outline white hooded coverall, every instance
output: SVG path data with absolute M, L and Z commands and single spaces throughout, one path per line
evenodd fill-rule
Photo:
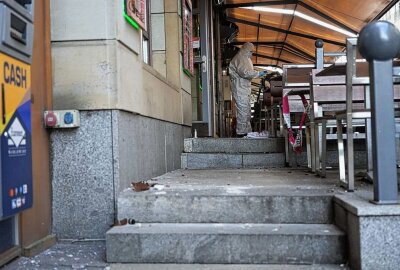
M 237 113 L 237 117 L 236 134 L 241 135 L 247 134 L 252 131 L 250 120 L 251 120 L 251 106 L 250 102 L 251 88 L 251 80 L 259 76 L 259 72 L 254 70 L 251 58 L 254 47 L 253 43 L 245 43 L 240 50 L 234 57 L 231 61 L 229 67 L 229 71 L 232 91 L 233 97 L 236 103 Z

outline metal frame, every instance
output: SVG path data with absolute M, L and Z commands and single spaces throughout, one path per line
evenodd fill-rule
M 343 29 L 344 29 L 356 35 L 358 33 L 355 30 L 335 19 L 316 9 L 301 1 L 298 1 L 298 4 L 303 7 L 312 12 L 327 20 Z
M 338 142 L 339 159 L 340 181 L 348 191 L 354 191 L 355 172 L 354 165 L 354 134 L 353 125 L 354 119 L 365 119 L 367 155 L 367 172 L 362 174 L 372 182 L 372 165 L 371 161 L 372 157 L 372 151 L 371 128 L 370 119 L 371 115 L 370 108 L 370 96 L 369 77 L 356 77 L 357 43 L 357 38 L 347 38 L 347 46 L 346 85 L 346 112 L 342 114 L 337 114 Z M 353 85 L 364 85 L 364 102 L 365 110 L 353 112 Z M 346 132 L 347 154 L 344 150 L 343 137 L 342 129 L 343 129 L 343 121 L 344 119 L 347 126 Z M 347 165 L 346 167 L 345 158 L 347 155 Z
M 354 113 L 352 109 L 353 103 L 353 80 L 355 77 L 356 52 L 355 48 L 356 42 L 356 38 L 350 38 L 347 42 L 347 53 L 348 63 L 354 63 L 346 66 L 347 71 L 346 82 L 346 95 L 345 100 L 339 97 L 330 99 L 337 101 L 341 101 L 346 103 L 346 113 L 337 115 L 335 122 L 332 125 L 333 127 L 335 123 L 338 130 L 336 137 L 338 141 L 339 165 L 339 175 L 340 180 L 345 186 L 348 191 L 354 191 L 354 162 L 353 151 L 354 147 L 353 142 L 353 119 L 364 119 L 369 117 L 370 113 L 366 111 Z M 311 129 L 314 124 L 314 133 L 311 134 L 311 146 L 315 148 L 311 150 L 312 155 L 312 168 L 320 177 L 326 177 L 326 142 L 327 138 L 326 131 L 328 118 L 322 116 L 322 112 L 316 109 L 320 100 L 315 98 L 314 84 L 311 85 L 311 99 L 315 107 L 312 117 L 315 120 L 310 123 Z M 318 47 L 316 53 L 318 66 L 322 66 L 323 56 L 340 55 L 344 53 L 326 53 Z M 346 136 L 347 150 L 347 171 L 346 168 L 346 152 L 344 151 L 343 136 L 343 125 L 342 120 L 346 119 L 347 129 Z M 332 82 L 332 91 L 334 86 L 341 84 Z M 359 136 L 356 138 L 363 138 L 366 136 Z M 365 101 L 365 92 L 363 98 Z
M 275 61 L 279 61 L 285 63 L 292 63 L 292 61 L 287 60 L 283 59 L 270 56 L 264 55 L 265 54 L 254 53 L 253 56 L 254 56 L 267 59 L 273 60 Z
M 223 5 L 223 9 L 234 8 L 246 7 L 263 6 L 285 5 L 291 5 L 289 4 L 295 5 L 299 5 L 316 14 L 321 17 L 338 26 L 354 34 L 357 34 L 357 31 L 356 31 L 347 25 L 335 19 L 307 4 L 301 1 L 295 0 L 286 0 L 280 1 L 274 0 L 276 1 L 269 1 L 251 2 L 243 3 L 227 4 Z
M 251 26 L 258 27 L 258 26 L 265 29 L 290 35 L 298 36 L 304 38 L 310 39 L 314 41 L 318 39 L 320 39 L 329 44 L 337 45 L 338 46 L 345 47 L 345 43 L 339 42 L 332 40 L 326 39 L 312 35 L 296 32 L 284 29 L 271 26 L 262 24 L 259 24 L 255 22 L 239 19 L 231 17 L 227 17 L 226 20 L 235 23 L 240 23 Z
M 221 7 L 225 9 L 232 8 L 248 7 L 259 6 L 267 6 L 280 5 L 297 4 L 298 2 L 298 0 L 286 0 L 278 1 L 280 0 L 277 0 L 273 1 L 269 1 L 251 2 L 244 3 L 226 4 Z
M 284 47 L 282 48 L 289 47 L 285 49 L 287 50 L 286 51 L 295 55 L 303 58 L 311 62 L 315 62 L 314 56 L 310 54 L 302 49 L 286 42 L 273 42 L 253 41 L 246 41 L 246 42 L 242 41 L 231 42 L 232 45 L 242 45 L 247 42 L 249 42 L 253 43 L 256 46 L 277 47 Z M 289 51 L 292 50 L 294 51 Z
M 285 87 L 308 87 L 311 85 L 308 83 L 288 83 L 287 80 L 287 71 L 288 69 L 305 68 L 312 68 L 316 66 L 313 64 L 289 64 L 287 65 L 282 65 L 282 71 L 283 69 L 282 78 L 282 86 Z

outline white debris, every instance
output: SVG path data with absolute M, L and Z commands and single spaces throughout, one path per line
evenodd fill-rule
M 247 224 L 245 224 L 241 227 L 247 229 L 248 228 L 252 228 L 253 227 L 252 224 L 245 223 Z
M 226 187 L 226 192 L 229 194 L 244 194 L 244 190 L 243 192 L 240 187 Z
M 155 192 L 156 195 L 164 195 L 167 193 L 164 191 L 160 192 Z
M 154 184 L 154 189 L 158 190 L 162 190 L 166 187 L 164 185 L 156 184 L 155 186 Z

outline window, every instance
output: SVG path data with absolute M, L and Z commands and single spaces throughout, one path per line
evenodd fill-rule
M 150 42 L 148 38 L 143 35 L 142 49 L 143 51 L 143 59 L 144 63 L 148 64 L 149 65 L 151 64 L 150 59 Z
M 135 28 L 139 30 L 139 27 L 142 31 L 142 55 L 143 61 L 147 64 L 151 65 L 151 59 L 150 55 L 151 50 L 150 33 L 150 29 L 151 29 L 149 21 L 150 16 L 149 12 L 150 8 L 150 0 L 124 0 L 124 16 L 127 21 Z
M 185 73 L 194 74 L 193 59 L 193 46 L 192 42 L 193 38 L 192 31 L 192 5 L 190 0 L 182 0 L 182 4 L 183 26 L 183 65 Z
M 149 22 L 151 17 L 150 14 L 150 0 L 141 0 L 141 1 L 145 14 L 141 15 L 145 23 L 145 27 L 143 28 L 142 29 L 142 57 L 143 62 L 149 65 L 153 64 L 152 63 L 151 58 L 151 47 L 150 30 L 151 32 L 150 22 Z

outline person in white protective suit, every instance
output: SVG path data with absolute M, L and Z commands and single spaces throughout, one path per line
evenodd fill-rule
M 245 43 L 231 61 L 229 65 L 229 70 L 232 92 L 236 104 L 237 114 L 237 120 L 236 131 L 237 137 L 243 137 L 252 131 L 250 120 L 251 120 L 251 106 L 250 102 L 251 90 L 251 82 L 253 78 L 261 77 L 266 74 L 264 71 L 259 72 L 253 69 L 253 64 L 251 60 L 252 54 L 255 46 L 251 43 Z

